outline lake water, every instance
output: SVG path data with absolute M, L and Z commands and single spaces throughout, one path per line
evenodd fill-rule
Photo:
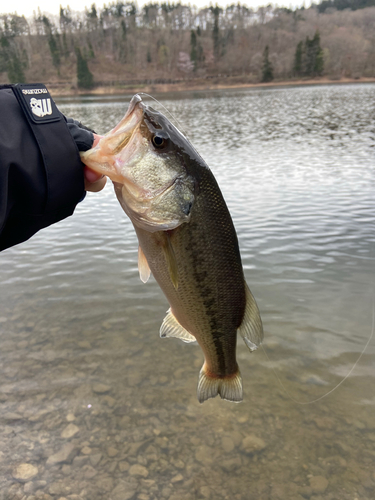
M 200 348 L 174 339 L 159 339 L 159 328 L 168 305 L 154 279 L 143 285 L 137 271 L 137 242 L 132 225 L 118 205 L 110 181 L 102 193 L 88 195 L 71 218 L 40 232 L 28 242 L 0 253 L 0 499 L 139 500 L 183 500 L 206 499 L 255 500 L 369 500 L 375 498 L 375 338 L 370 339 L 368 347 L 349 377 L 331 395 L 307 405 L 333 389 L 351 370 L 371 335 L 374 321 L 375 280 L 375 85 L 359 85 L 256 89 L 159 95 L 211 168 L 220 185 L 237 229 L 246 279 L 259 305 L 265 329 L 264 349 L 251 354 L 239 339 L 238 359 L 244 382 L 244 402 L 237 405 L 216 398 L 199 405 L 196 396 L 196 385 L 203 358 Z M 131 96 L 104 98 L 57 99 L 60 110 L 105 134 L 123 117 Z

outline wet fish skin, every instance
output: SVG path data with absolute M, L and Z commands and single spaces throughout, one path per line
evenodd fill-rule
M 236 402 L 242 401 L 242 382 L 236 359 L 237 330 L 241 333 L 248 347 L 253 350 L 262 342 L 263 330 L 258 308 L 244 278 L 237 237 L 232 220 L 218 185 L 211 171 L 200 156 L 186 139 L 163 115 L 144 105 L 139 97 L 134 97 L 123 121 L 123 129 L 127 130 L 128 137 L 117 140 L 114 157 L 121 152 L 121 160 L 111 160 L 106 156 L 106 173 L 114 181 L 115 191 L 122 206 L 133 222 L 139 241 L 139 264 L 141 279 L 146 282 L 151 271 L 171 305 L 160 331 L 162 337 L 177 337 L 187 342 L 196 340 L 203 350 L 205 361 L 199 376 L 197 393 L 200 403 L 219 394 L 224 399 Z M 91 149 L 83 158 L 83 162 L 103 173 L 103 156 L 99 144 L 96 151 Z M 165 140 L 165 147 L 160 149 L 153 146 L 155 134 Z M 165 165 L 161 177 L 157 179 L 159 170 L 155 166 L 154 155 Z M 146 209 L 145 197 L 157 202 L 158 208 Z M 157 185 L 157 195 L 151 188 L 152 183 Z M 121 123 L 114 130 L 121 130 Z

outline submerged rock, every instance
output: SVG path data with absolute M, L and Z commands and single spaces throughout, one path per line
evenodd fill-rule
M 327 479 L 325 477 L 321 476 L 314 476 L 309 479 L 310 485 L 311 488 L 314 494 L 324 493 L 327 488 L 329 483 Z
M 266 448 L 266 444 L 264 440 L 254 435 L 249 435 L 244 438 L 242 442 L 242 446 L 243 450 L 247 453 L 253 453 L 261 451 L 265 448 Z
M 136 492 L 137 488 L 137 486 L 133 484 L 123 481 L 122 481 L 112 490 L 111 494 L 111 498 L 114 500 L 131 500 L 134 496 Z
M 102 457 L 102 455 L 101 453 L 98 453 L 94 454 L 89 456 L 91 457 L 89 457 L 91 465 L 95 467 L 100 461 Z M 83 450 L 82 451 L 83 453 Z
M 12 473 L 13 478 L 20 482 L 25 483 L 29 481 L 38 475 L 38 468 L 35 466 L 31 464 L 26 463 L 22 463 L 15 467 L 15 468 Z
M 76 435 L 79 431 L 79 428 L 74 424 L 70 424 L 62 431 L 61 436 L 62 438 L 69 439 Z
M 171 483 L 173 484 L 174 483 L 180 482 L 184 480 L 184 477 L 180 473 L 178 474 L 171 479 Z
M 75 446 L 73 443 L 68 443 L 58 452 L 50 456 L 47 460 L 46 465 L 49 466 L 55 465 L 61 463 L 67 462 L 71 462 L 73 458 L 76 451 Z
M 98 383 L 93 385 L 93 391 L 98 394 L 105 394 L 109 392 L 110 392 L 111 388 L 110 386 L 104 384 Z
M 138 464 L 135 464 L 131 466 L 129 470 L 129 474 L 132 476 L 136 476 L 147 477 L 149 473 L 147 469 L 143 466 Z
M 120 451 L 113 447 L 109 447 L 108 446 L 107 451 L 108 456 L 112 458 L 116 456 L 119 452 Z
M 235 446 L 235 445 L 232 439 L 228 436 L 224 436 L 222 439 L 222 447 L 225 453 L 229 453 L 234 450 Z

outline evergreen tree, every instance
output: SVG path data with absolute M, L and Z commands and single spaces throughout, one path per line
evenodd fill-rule
M 10 45 L 8 40 L 6 36 L 2 35 L 0 37 L 0 72 L 6 71 L 8 66 L 9 52 L 9 47 Z
M 313 74 L 314 67 L 315 63 L 315 50 L 314 45 L 312 39 L 311 41 L 307 35 L 305 42 L 305 65 L 304 72 L 306 76 L 312 76 Z
M 25 83 L 26 81 L 24 70 L 27 66 L 27 56 L 25 52 L 21 53 L 21 56 L 20 56 L 11 33 L 7 32 L 7 27 L 5 22 L 5 32 L 8 36 L 1 34 L 0 37 L 0 71 L 6 71 L 10 83 Z
M 72 24 L 72 15 L 69 7 L 65 8 L 63 8 L 60 4 L 60 15 L 59 20 L 60 24 L 60 28 L 65 34 L 66 28 Z
M 76 50 L 77 62 L 77 79 L 78 87 L 88 89 L 92 88 L 94 84 L 93 76 L 88 67 L 86 59 L 82 55 L 80 50 L 77 46 Z
M 215 60 L 218 60 L 220 57 L 220 48 L 221 44 L 219 26 L 219 16 L 222 11 L 222 9 L 217 5 L 214 7 L 210 7 L 210 9 L 214 16 L 214 24 L 212 33 L 213 43 L 213 49 Z
M 191 48 L 190 57 L 191 60 L 194 64 L 194 71 L 196 70 L 200 63 L 204 61 L 204 54 L 203 49 L 199 41 L 200 34 L 200 30 L 195 31 L 193 28 L 191 31 L 190 44 Z
M 56 69 L 59 71 L 60 61 L 60 52 L 58 44 L 56 40 L 58 36 L 54 36 L 51 31 L 49 35 L 48 42 L 49 47 L 52 58 L 52 62 Z
M 274 79 L 273 72 L 273 68 L 271 63 L 269 60 L 269 48 L 267 44 L 263 53 L 262 77 L 261 81 L 264 82 L 269 82 L 273 80 Z
M 88 59 L 90 60 L 95 58 L 95 53 L 92 45 L 90 41 L 88 41 Z
M 348 9 L 355 10 L 375 6 L 375 0 L 322 0 L 317 6 L 319 13 L 323 13 L 329 8 L 334 8 L 338 10 L 343 10 Z
M 202 45 L 201 45 L 198 40 L 197 47 L 197 60 L 198 66 L 201 63 L 203 63 L 205 59 L 205 57 Z
M 25 83 L 25 76 L 23 70 L 23 66 L 21 61 L 19 57 L 15 54 L 12 54 L 8 62 L 7 71 L 8 78 L 11 84 L 12 83 Z
M 86 10 L 86 13 L 87 25 L 90 30 L 94 30 L 97 28 L 98 22 L 98 18 L 97 11 L 95 3 L 94 2 L 91 6 L 91 10 L 90 11 Z
M 303 43 L 302 41 L 297 44 L 294 60 L 294 62 L 293 73 L 298 76 L 302 75 L 303 65 L 302 67 L 303 61 Z
M 44 25 L 44 29 L 47 36 L 49 49 L 51 54 L 52 59 L 52 63 L 59 72 L 60 60 L 60 50 L 58 40 L 59 34 L 54 35 L 54 26 L 51 22 L 47 16 L 40 14 L 38 20 Z M 60 16 L 61 14 L 61 7 L 60 9 Z
M 190 56 L 191 61 L 194 63 L 194 69 L 196 69 L 197 61 L 197 37 L 195 32 L 193 28 L 191 31 L 190 42 L 191 49 Z
M 313 69 L 313 73 L 314 77 L 315 75 L 319 76 L 323 73 L 324 65 L 323 51 L 321 47 L 320 46 L 320 35 L 318 30 L 317 30 L 312 41 L 313 47 L 314 45 L 315 57 Z
M 324 63 L 323 51 L 320 45 L 320 35 L 317 29 L 313 38 L 306 37 L 305 42 L 299 42 L 296 48 L 293 71 L 296 76 L 301 76 L 312 77 L 319 76 L 323 73 Z
M 91 7 L 91 11 L 89 12 L 89 16 L 91 19 L 95 19 L 96 20 L 98 18 L 97 13 L 97 11 L 95 3 L 93 3 Z
M 119 59 L 124 63 L 128 62 L 127 61 L 128 55 L 128 43 L 127 38 L 128 32 L 126 24 L 124 19 L 122 19 L 121 22 L 121 38 L 119 46 Z M 148 59 L 148 54 L 147 56 L 147 61 Z
M 121 23 L 121 29 L 122 33 L 121 35 L 123 40 L 125 41 L 127 37 L 127 28 L 124 20 L 122 20 Z

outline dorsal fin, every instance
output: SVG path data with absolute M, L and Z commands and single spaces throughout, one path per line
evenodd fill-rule
M 263 339 L 263 327 L 261 319 L 259 310 L 255 300 L 251 292 L 246 283 L 245 282 L 246 298 L 246 306 L 244 315 L 242 323 L 238 330 L 242 337 L 245 343 L 251 351 L 256 350 L 261 343 Z
M 138 267 L 140 278 L 143 283 L 146 283 L 150 277 L 151 271 L 148 264 L 147 260 L 141 247 L 142 246 L 139 246 L 138 251 Z
M 164 319 L 160 329 L 160 337 L 164 338 L 167 337 L 173 337 L 178 338 L 187 343 L 195 342 L 196 338 L 192 335 L 184 328 L 180 324 L 175 317 L 170 309 L 169 309 L 165 318 Z
M 164 231 L 163 236 L 164 234 L 163 251 L 166 259 L 169 275 L 174 287 L 177 291 L 178 287 L 178 269 L 177 262 L 174 250 L 172 245 L 171 238 L 168 232 Z

